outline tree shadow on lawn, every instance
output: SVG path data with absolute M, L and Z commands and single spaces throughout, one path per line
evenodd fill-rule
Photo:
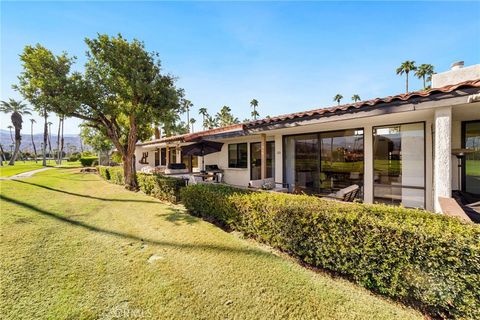
M 150 203 L 160 203 L 159 201 L 147 200 L 125 199 L 118 199 L 104 198 L 98 197 L 82 194 L 71 192 L 54 188 L 43 185 L 25 181 L 21 180 L 13 180 L 13 179 L 9 181 L 11 181 L 26 184 L 45 189 L 51 191 L 62 193 L 74 196 L 82 197 L 90 199 L 98 200 L 102 201 L 123 202 L 129 202 Z
M 199 222 L 201 220 L 198 218 L 196 218 L 181 210 L 177 208 L 171 208 L 170 211 L 172 212 L 165 214 L 156 214 L 156 216 L 164 218 L 167 221 L 172 223 L 176 225 L 180 225 L 182 224 L 178 222 L 184 222 L 188 224 L 191 224 Z
M 135 235 L 107 229 L 99 227 L 65 217 L 53 212 L 39 208 L 31 204 L 8 197 L 0 194 L 0 200 L 34 211 L 42 215 L 59 221 L 65 223 L 92 231 L 120 238 L 128 239 L 161 246 L 173 247 L 183 249 L 195 249 L 225 252 L 233 252 L 257 256 L 271 256 L 271 254 L 258 249 L 244 248 L 235 248 L 223 246 L 204 244 L 196 244 L 180 243 L 165 241 L 161 241 L 142 237 Z

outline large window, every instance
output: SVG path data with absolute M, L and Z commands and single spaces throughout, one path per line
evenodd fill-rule
M 261 164 L 262 160 L 261 155 L 261 142 L 250 143 L 250 158 L 251 180 L 257 180 L 261 179 Z M 274 165 L 275 149 L 275 145 L 274 141 L 268 141 L 266 144 L 267 148 L 266 152 L 267 159 L 266 164 L 267 174 L 266 178 L 270 178 L 274 177 Z
M 228 167 L 231 168 L 247 168 L 248 157 L 247 150 L 247 143 L 240 143 L 238 144 L 229 144 L 228 147 Z
M 291 136 L 285 137 L 285 147 L 284 156 L 285 170 L 284 174 L 286 182 L 292 186 L 298 191 L 321 194 L 334 192 L 354 184 L 363 186 L 364 149 L 363 142 L 363 129 L 352 129 L 339 131 Z
M 160 165 L 162 166 L 166 166 L 166 148 L 161 148 L 160 151 Z
M 465 163 L 464 170 L 464 191 L 475 194 L 480 195 L 480 121 L 475 121 L 471 122 L 466 122 L 462 125 L 464 126 L 463 133 L 464 131 L 463 140 L 463 147 L 474 151 L 466 154 L 464 162 Z
M 374 147 L 374 201 L 392 204 L 401 204 L 406 207 L 415 207 L 424 208 L 425 204 L 425 132 L 424 123 L 413 123 L 389 126 L 379 127 L 373 128 Z

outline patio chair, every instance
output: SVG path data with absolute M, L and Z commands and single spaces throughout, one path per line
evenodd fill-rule
M 356 197 L 357 196 L 360 189 L 359 185 L 354 184 L 340 190 L 334 193 L 333 193 L 326 195 L 322 195 L 321 198 L 346 202 L 353 202 Z
M 289 187 L 288 189 L 288 184 L 277 182 L 275 182 L 273 178 L 266 178 L 268 179 L 251 180 L 249 183 L 249 188 L 259 190 L 275 192 L 288 193 Z

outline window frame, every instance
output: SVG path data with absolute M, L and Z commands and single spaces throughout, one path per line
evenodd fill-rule
M 404 185 L 398 186 L 398 188 L 416 189 L 421 190 L 423 189 L 424 193 L 424 199 L 423 208 L 419 208 L 425 210 L 426 210 L 427 204 L 427 173 L 426 169 L 427 159 L 426 157 L 427 153 L 427 140 L 426 121 L 416 121 L 412 122 L 394 123 L 375 126 L 372 126 L 371 135 L 372 133 L 372 146 L 371 144 L 372 152 L 372 179 L 373 185 L 372 193 L 373 203 L 375 203 L 375 185 L 374 181 L 375 177 L 375 173 L 374 166 L 375 156 L 374 152 L 375 152 L 374 146 L 375 136 L 374 132 L 376 128 L 381 128 L 397 126 L 412 124 L 423 124 L 423 140 L 424 144 L 423 148 L 424 152 L 423 151 L 424 167 L 423 165 L 424 180 L 423 187 L 420 187 Z
M 249 143 L 246 142 L 242 143 L 236 143 L 228 144 L 227 153 L 228 168 L 241 169 L 247 169 L 248 167 L 249 156 L 248 151 L 248 144 Z M 240 164 L 241 155 L 239 146 L 242 146 L 240 145 L 244 146 L 245 155 L 244 164 Z M 236 160 L 234 165 L 232 165 L 231 156 L 231 152 L 235 152 L 236 154 Z M 236 146 L 236 150 L 231 150 L 231 146 Z

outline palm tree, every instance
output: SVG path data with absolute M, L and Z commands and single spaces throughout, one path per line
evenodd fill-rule
M 206 119 L 208 118 L 208 114 L 207 109 L 203 107 L 199 109 L 199 114 L 202 115 L 203 126 L 203 130 L 205 130 L 207 128 L 207 124 Z
M 252 99 L 250 103 L 250 104 L 253 109 L 252 113 L 251 111 L 251 115 L 255 121 L 256 119 L 257 121 L 257 117 L 259 116 L 259 114 L 256 109 L 258 106 L 258 101 L 256 99 Z
M 12 130 L 13 128 L 12 124 L 11 126 L 10 124 L 7 128 L 9 129 L 10 135 L 12 142 L 13 143 L 15 143 L 13 136 Z
M 183 102 L 183 108 L 187 115 L 187 119 L 186 124 L 187 122 L 187 128 L 189 128 L 188 124 L 190 123 L 189 110 L 190 112 L 191 107 L 193 107 L 193 106 L 192 102 L 186 99 L 184 99 Z
M 338 104 L 339 106 L 340 104 L 341 99 L 343 99 L 343 96 L 340 94 L 336 94 L 333 99 L 333 101 L 337 102 Z
M 216 114 L 216 118 L 219 126 L 222 127 L 234 124 L 238 124 L 240 122 L 236 116 L 235 118 L 231 112 L 231 108 L 227 106 L 223 106 L 220 111 Z
M 409 72 L 417 70 L 417 68 L 415 65 L 415 61 L 408 61 L 408 60 L 404 62 L 396 69 L 396 74 L 399 75 L 403 75 L 405 72 L 406 76 L 406 93 L 410 92 L 409 91 L 408 87 L 409 81 Z
M 415 72 L 415 76 L 418 78 L 423 80 L 423 88 L 426 89 L 427 89 L 426 82 L 427 78 L 429 80 L 431 80 L 431 77 L 434 73 L 434 66 L 430 64 L 421 64 Z
M 352 99 L 353 102 L 356 102 L 361 100 L 360 96 L 358 94 L 354 94 L 351 99 Z
M 193 134 L 194 130 L 194 123 L 197 121 L 193 118 L 191 118 L 189 122 L 191 126 L 191 131 Z
M 13 155 L 10 160 L 9 165 L 13 165 L 18 155 L 20 150 L 21 138 L 21 132 L 23 120 L 22 115 L 31 115 L 30 108 L 29 110 L 28 106 L 21 101 L 16 101 L 13 99 L 9 99 L 9 102 L 3 101 L 0 102 L 0 112 L 7 113 L 11 113 L 11 120 L 13 125 L 15 129 L 15 150 Z
M 36 123 L 35 119 L 30 119 L 31 123 L 31 139 L 34 151 L 35 161 L 37 164 L 37 154 L 36 147 L 34 142 L 33 131 L 33 124 Z

